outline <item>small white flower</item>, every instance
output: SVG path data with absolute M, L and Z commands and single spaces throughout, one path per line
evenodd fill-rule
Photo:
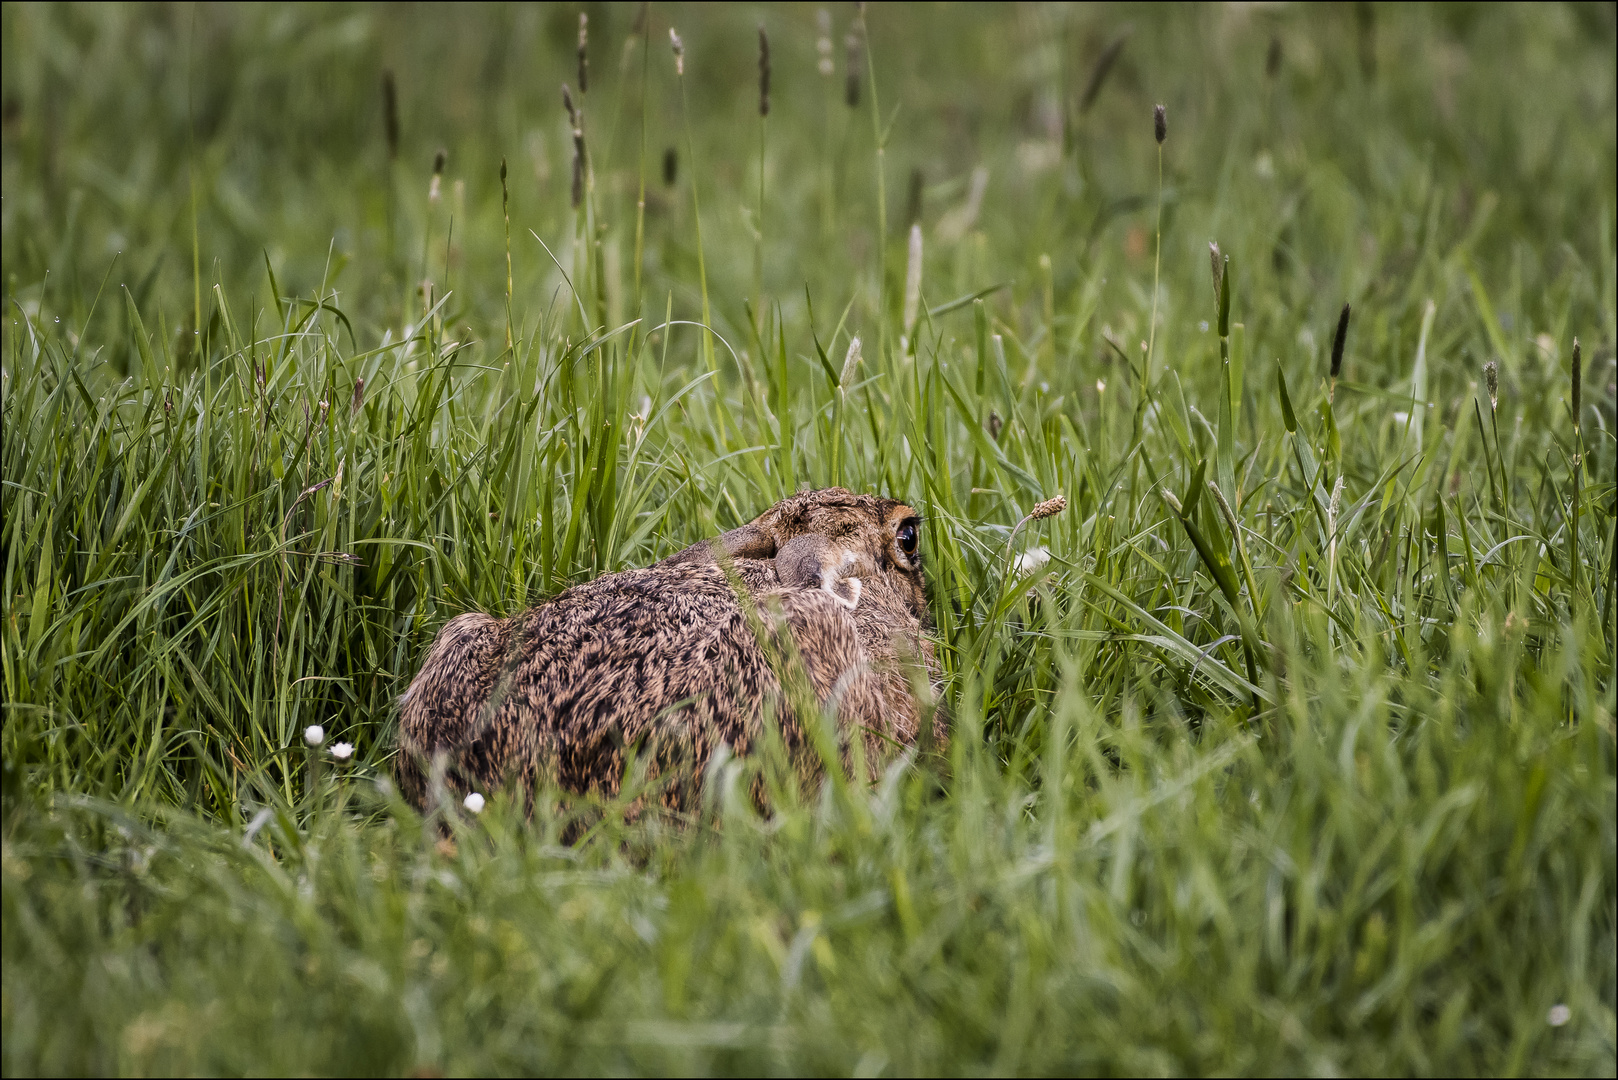
M 1096 388 L 1098 393 L 1104 393 L 1106 386 L 1105 381 L 1097 379 Z
M 1015 572 L 1018 576 L 1029 575 L 1039 572 L 1050 562 L 1051 554 L 1048 548 L 1044 546 L 1036 546 L 1021 554 L 1016 561 Z
M 330 752 L 332 756 L 340 761 L 346 761 L 351 757 L 354 751 L 354 747 L 349 742 L 336 742 L 330 748 Z
M 1559 1003 L 1549 1008 L 1546 1019 L 1548 1024 L 1553 1027 L 1562 1027 L 1571 1020 L 1571 1009 L 1565 1003 Z
M 308 726 L 304 732 L 304 737 L 307 744 L 312 747 L 318 747 L 323 743 L 325 736 L 323 727 L 317 724 Z
M 465 798 L 464 803 L 465 807 L 475 814 L 480 814 L 485 805 L 485 798 L 479 793 L 474 791 L 468 794 Z

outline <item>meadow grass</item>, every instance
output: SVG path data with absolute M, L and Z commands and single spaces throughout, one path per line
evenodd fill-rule
M 5 7 L 3 189 L 3 825 L 0 1056 L 6 1072 L 1192 1072 L 1609 1073 L 1618 1061 L 1618 767 L 1615 763 L 1615 38 L 1612 6 L 1456 8 L 1365 5 L 1341 8 L 703 8 L 588 5 L 587 39 L 576 8 Z M 952 738 L 908 753 L 875 783 L 780 789 L 765 815 L 747 794 L 760 761 L 717 760 L 690 819 L 634 819 L 625 798 L 404 807 L 388 782 L 398 696 L 442 623 L 470 607 L 507 615 L 599 573 L 645 564 L 745 520 L 790 491 L 838 483 L 924 508 L 924 550 Z M 768 33 L 769 116 L 757 83 Z M 1066 512 L 1024 520 L 1058 494 Z

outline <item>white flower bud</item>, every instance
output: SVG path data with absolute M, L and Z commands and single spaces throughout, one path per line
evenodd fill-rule
M 466 808 L 475 814 L 480 814 L 485 805 L 485 797 L 476 791 L 470 793 L 465 797 L 464 804 Z
M 307 744 L 312 747 L 318 747 L 324 742 L 325 734 L 322 726 L 317 724 L 308 726 L 304 732 L 304 737 Z

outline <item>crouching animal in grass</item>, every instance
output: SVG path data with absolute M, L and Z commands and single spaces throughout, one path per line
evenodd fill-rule
M 717 540 L 699 543 L 653 566 L 605 575 L 507 620 L 470 612 L 446 624 L 402 700 L 397 771 L 406 796 L 424 805 L 435 767 L 452 790 L 488 790 L 513 777 L 529 788 L 549 783 L 576 793 L 616 795 L 631 751 L 659 779 L 657 799 L 671 811 L 694 806 L 702 772 L 721 744 L 743 756 L 761 745 L 768 716 L 775 717 L 788 754 L 801 773 L 812 772 L 823 760 L 804 725 L 819 721 L 792 708 L 809 696 L 784 692 L 783 686 L 806 686 L 819 709 L 833 712 L 845 768 L 857 737 L 873 772 L 920 736 L 923 723 L 937 741 L 945 737 L 943 716 L 918 702 L 911 686 L 936 683 L 938 661 L 923 628 L 928 624 L 922 573 L 919 514 L 900 502 L 834 488 L 794 495 Z

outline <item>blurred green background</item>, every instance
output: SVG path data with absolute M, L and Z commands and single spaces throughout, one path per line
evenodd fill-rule
M 509 161 L 515 306 L 520 314 L 551 304 L 561 280 L 530 229 L 564 257 L 571 233 L 571 140 L 559 86 L 575 83 L 579 11 L 589 14 L 590 90 L 581 96 L 612 310 L 631 318 L 635 200 L 646 177 L 646 306 L 698 312 L 690 183 L 699 184 L 716 325 L 737 342 L 751 291 L 758 160 L 756 25 L 771 33 L 773 79 L 763 224 L 765 292 L 796 322 L 806 287 L 824 312 L 874 304 L 879 261 L 869 80 L 859 73 L 862 109 L 845 107 L 850 6 L 498 6 L 190 5 L 5 6 L 3 263 L 7 295 L 83 320 L 104 279 L 178 319 L 213 282 L 267 305 L 266 256 L 287 295 L 333 287 L 368 348 L 410 308 L 424 278 L 455 292 L 448 315 L 486 341 L 504 320 L 499 161 Z M 1319 345 L 1345 298 L 1376 311 L 1360 356 L 1407 354 L 1420 300 L 1444 286 L 1430 256 L 1460 243 L 1493 294 L 1508 332 L 1507 381 L 1545 361 L 1532 336 L 1584 324 L 1610 342 L 1614 330 L 1599 301 L 1614 182 L 1612 5 L 1233 5 L 1170 7 L 1059 5 L 873 7 L 868 41 L 886 126 L 887 299 L 897 306 L 906 224 L 917 214 L 927 230 L 929 303 L 1009 281 L 1000 309 L 1037 318 L 1046 287 L 1061 307 L 1083 281 L 1120 340 L 1139 336 L 1157 184 L 1150 107 L 1167 105 L 1163 265 L 1168 355 L 1205 307 L 1206 242 L 1240 254 L 1245 285 L 1269 306 L 1247 317 L 1261 355 L 1299 346 L 1263 337 L 1302 322 Z M 678 26 L 687 47 L 690 160 L 667 30 Z M 389 155 L 382 84 L 387 71 L 397 84 L 398 154 Z M 1475 330 L 1455 343 L 1478 363 L 1496 349 Z M 447 150 L 442 201 L 428 204 L 433 157 Z M 976 168 L 987 170 L 977 215 L 967 213 Z M 1073 352 L 1082 368 L 1106 363 L 1103 349 Z M 831 45 L 832 76 L 817 72 L 821 36 Z M 643 54 L 633 40 L 643 17 L 653 46 Z M 105 303 L 96 317 L 122 320 L 122 304 Z M 665 184 L 664 158 L 676 155 L 675 183 Z

